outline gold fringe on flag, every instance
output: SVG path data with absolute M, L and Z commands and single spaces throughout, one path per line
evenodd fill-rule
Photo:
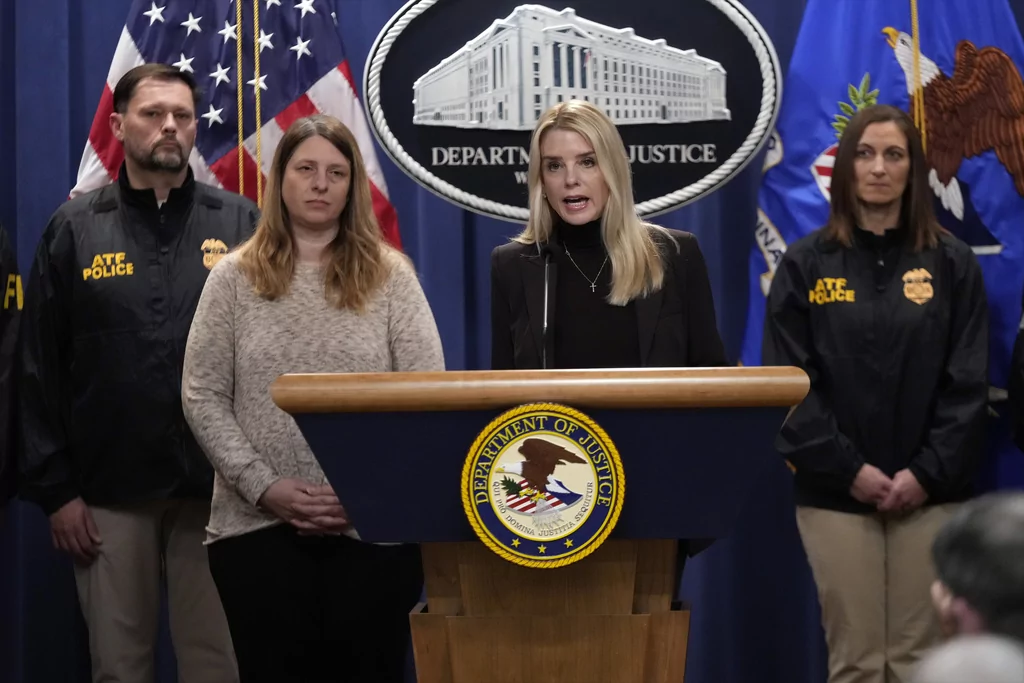
M 254 28 L 253 36 L 254 58 L 255 121 L 256 127 L 256 160 L 257 206 L 262 210 L 262 195 L 263 191 L 262 176 L 261 121 L 261 100 L 260 75 L 260 46 L 259 41 L 260 33 L 259 12 L 260 14 L 259 0 L 253 0 L 254 16 L 253 22 Z M 239 0 L 236 4 L 241 4 Z
M 236 82 L 237 104 L 237 139 L 238 179 L 238 193 L 244 196 L 244 112 L 243 89 L 243 59 L 242 55 L 243 15 L 242 4 L 239 0 L 236 4 Z

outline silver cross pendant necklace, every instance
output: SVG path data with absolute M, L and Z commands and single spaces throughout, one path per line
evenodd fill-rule
M 597 281 L 605 266 L 608 260 L 608 256 L 607 253 L 598 272 L 592 280 L 585 274 L 572 257 L 568 249 L 563 247 L 567 257 L 581 275 L 587 280 L 590 285 L 592 292 L 596 292 Z

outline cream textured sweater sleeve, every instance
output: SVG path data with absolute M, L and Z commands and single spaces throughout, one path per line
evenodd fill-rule
M 182 390 L 185 417 L 215 470 L 252 505 L 256 505 L 260 497 L 278 477 L 273 467 L 258 454 L 236 420 L 234 411 L 235 339 L 236 292 L 239 284 L 246 285 L 233 262 L 222 259 L 209 275 L 196 310 L 187 343 L 184 364 Z
M 388 284 L 388 334 L 393 370 L 399 372 L 442 370 L 445 368 L 441 342 L 430 307 L 411 264 L 402 257 L 397 256 L 393 274 Z

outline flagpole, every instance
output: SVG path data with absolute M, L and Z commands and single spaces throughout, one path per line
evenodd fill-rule
M 262 210 L 262 191 L 261 132 L 261 99 L 260 74 L 260 56 L 261 46 L 259 40 L 260 36 L 259 19 L 260 9 L 259 4 L 260 0 L 253 0 L 254 16 L 254 61 L 255 105 L 256 164 L 257 206 Z
M 236 83 L 237 105 L 236 117 L 237 123 L 238 194 L 245 196 L 244 182 L 244 113 L 243 84 L 243 54 L 242 50 L 243 30 L 243 13 L 241 0 L 236 0 Z
M 922 147 L 926 150 L 926 126 L 923 90 L 921 82 L 920 61 L 921 56 L 918 5 L 917 0 L 910 0 L 913 41 L 913 61 L 914 81 L 913 85 L 914 99 L 914 119 L 922 137 Z

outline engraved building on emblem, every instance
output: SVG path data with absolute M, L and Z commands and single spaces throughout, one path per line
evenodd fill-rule
M 631 28 L 618 29 L 579 17 L 571 7 L 558 11 L 538 5 L 521 5 L 505 18 L 494 21 L 489 27 L 414 81 L 414 124 L 488 130 L 532 130 L 543 111 L 557 103 L 571 99 L 587 100 L 599 106 L 617 125 L 675 123 L 731 119 L 726 100 L 726 72 L 720 63 L 700 56 L 694 51 L 669 46 L 664 39 L 653 40 L 635 35 Z

